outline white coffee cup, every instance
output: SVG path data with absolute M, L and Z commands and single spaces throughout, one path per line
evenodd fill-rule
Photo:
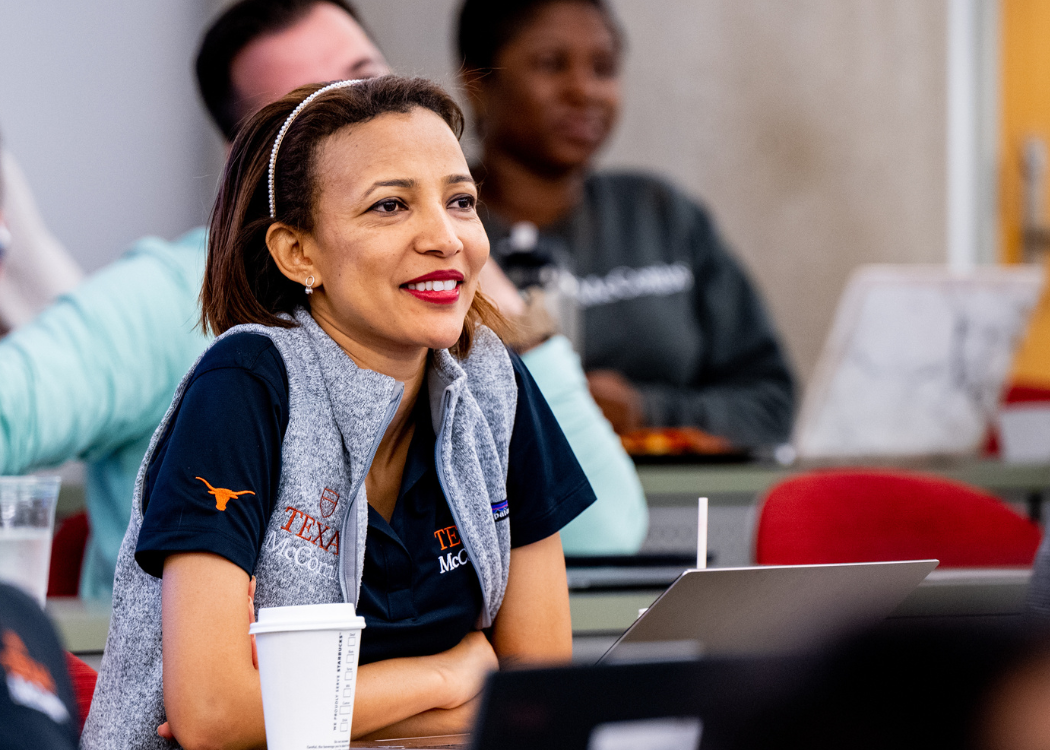
M 259 609 L 258 622 L 251 624 L 250 631 L 256 638 L 268 750 L 324 750 L 345 748 L 350 740 L 361 631 L 365 626 L 364 619 L 356 614 L 352 603 L 333 603 Z

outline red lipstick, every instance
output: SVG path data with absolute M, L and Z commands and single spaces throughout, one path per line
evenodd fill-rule
M 459 300 L 460 286 L 464 278 L 463 273 L 450 269 L 431 272 L 400 285 L 402 289 L 421 300 L 437 304 L 452 304 Z

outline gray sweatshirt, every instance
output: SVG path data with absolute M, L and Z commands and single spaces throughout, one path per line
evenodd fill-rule
M 598 173 L 587 178 L 582 202 L 567 218 L 540 230 L 539 246 L 564 260 L 578 280 L 583 319 L 583 369 L 612 369 L 624 374 L 642 393 L 648 423 L 654 426 L 694 426 L 727 437 L 742 447 L 768 445 L 785 441 L 789 437 L 794 409 L 794 381 L 777 335 L 750 280 L 719 237 L 707 211 L 668 183 L 645 175 Z M 507 222 L 482 206 L 480 211 L 498 261 L 511 227 Z

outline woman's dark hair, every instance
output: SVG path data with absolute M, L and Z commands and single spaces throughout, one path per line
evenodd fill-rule
M 304 287 L 283 275 L 270 255 L 265 239 L 270 226 L 277 220 L 307 233 L 314 229 L 314 206 L 318 197 L 316 153 L 323 140 L 346 126 L 364 123 L 386 113 L 407 113 L 419 107 L 439 115 L 459 139 L 465 122 L 459 106 L 437 85 L 425 79 L 384 76 L 325 92 L 304 108 L 289 127 L 281 144 L 274 174 L 276 219 L 269 215 L 268 165 L 275 138 L 288 116 L 306 97 L 323 87 L 319 84 L 301 87 L 253 115 L 241 128 L 232 144 L 210 220 L 207 263 L 201 294 L 202 328 L 217 335 L 239 324 L 254 323 L 276 327 L 294 327 L 296 323 L 278 314 L 291 313 L 297 306 L 309 307 Z M 476 327 L 482 323 L 502 335 L 507 325 L 494 306 L 477 291 L 465 321 L 463 331 L 452 353 L 463 358 L 469 353 Z
M 259 37 L 283 31 L 297 23 L 317 5 L 326 2 L 343 10 L 364 28 L 358 13 L 348 0 L 241 0 L 223 12 L 209 28 L 202 41 L 196 60 L 196 74 L 200 93 L 211 116 L 228 141 L 232 141 L 244 114 L 240 101 L 231 79 L 231 68 L 234 58 L 249 44 Z
M 622 45 L 622 33 L 606 0 L 465 0 L 460 10 L 457 31 L 457 43 L 461 63 L 465 68 L 488 72 L 494 68 L 496 59 L 502 48 L 527 26 L 544 7 L 559 2 L 574 2 L 594 7 L 601 13 L 613 34 L 618 45 Z

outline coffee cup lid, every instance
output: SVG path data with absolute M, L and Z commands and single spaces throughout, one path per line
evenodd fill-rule
M 364 618 L 356 615 L 354 605 L 350 603 L 319 604 L 263 608 L 259 610 L 258 621 L 250 625 L 249 633 L 254 634 L 297 631 L 361 629 L 365 627 Z

